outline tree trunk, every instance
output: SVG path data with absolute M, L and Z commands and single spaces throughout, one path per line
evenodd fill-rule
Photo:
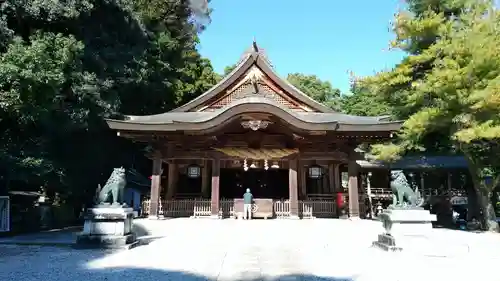
M 496 216 L 493 204 L 491 198 L 492 193 L 488 187 L 484 186 L 481 188 L 482 192 L 478 195 L 482 212 L 482 220 L 484 230 L 495 232 L 499 232 L 499 226 L 496 220 Z
M 469 171 L 471 175 L 474 187 L 477 197 L 477 202 L 479 206 L 480 210 L 480 216 L 478 219 L 481 221 L 483 230 L 494 232 L 499 232 L 499 226 L 496 220 L 496 216 L 495 212 L 491 198 L 493 189 L 495 185 L 494 183 L 487 185 L 484 180 L 480 176 L 481 173 L 479 168 L 474 165 L 473 161 L 469 161 Z
M 472 221 L 473 218 L 477 218 L 476 219 L 481 217 L 481 210 L 478 196 L 474 182 L 470 174 L 472 172 L 468 171 L 467 177 L 467 181 L 465 187 L 466 191 L 466 195 L 468 200 L 467 221 Z

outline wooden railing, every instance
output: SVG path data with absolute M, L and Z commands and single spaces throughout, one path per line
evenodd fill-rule
M 273 203 L 274 212 L 277 219 L 285 218 L 288 218 L 290 215 L 290 204 L 289 200 L 275 200 Z
M 201 217 L 207 217 L 211 216 L 211 203 L 210 199 L 183 199 L 181 200 L 161 200 L 159 204 L 159 215 L 162 215 L 166 217 L 192 217 L 196 218 Z M 319 199 L 317 200 L 299 200 L 298 204 L 299 210 L 299 216 L 303 218 L 328 217 L 336 217 L 336 206 L 334 200 L 327 200 Z M 290 215 L 290 200 L 275 200 L 273 203 L 274 213 L 277 218 L 288 218 Z M 232 217 L 236 217 L 234 210 L 234 199 L 221 199 L 218 216 L 222 218 Z M 150 211 L 150 200 L 146 200 L 142 202 L 142 215 L 148 215 Z
M 178 192 L 177 194 L 176 192 L 174 199 L 179 200 L 188 199 L 192 199 L 201 198 L 202 196 L 202 194 L 200 193 L 182 193 Z
M 373 188 L 372 186 L 371 191 L 372 197 L 377 198 L 391 198 L 392 196 L 392 191 L 388 188 Z M 366 191 L 365 191 L 366 193 L 368 192 Z
M 333 217 L 337 215 L 337 210 L 335 200 L 326 200 L 321 199 L 317 200 L 309 200 L 299 201 L 299 213 L 301 213 L 303 218 L 328 218 Z
M 6 232 L 10 231 L 10 200 L 8 196 L 0 196 L 0 232 Z
M 334 194 L 307 194 L 307 199 L 310 200 L 333 200 L 334 198 Z

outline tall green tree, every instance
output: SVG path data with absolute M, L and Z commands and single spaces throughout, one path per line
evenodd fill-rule
M 230 73 L 235 69 L 237 65 L 235 64 L 227 66 L 224 68 L 224 72 L 222 76 L 222 77 L 226 76 Z
M 500 126 L 499 102 L 500 98 L 499 84 L 500 80 L 500 15 L 490 1 L 418 1 L 409 1 L 409 11 L 400 13 L 396 18 L 395 29 L 397 37 L 393 45 L 409 52 L 409 56 L 391 71 L 381 73 L 363 80 L 362 84 L 396 105 L 400 116 L 409 116 L 395 143 L 373 146 L 372 152 L 377 158 L 389 160 L 394 159 L 409 151 L 423 151 L 430 137 L 439 135 L 439 140 L 448 144 L 449 151 L 464 154 L 468 162 L 478 200 L 485 229 L 499 231 L 491 199 L 493 191 L 500 181 L 500 163 L 494 155 L 499 154 Z M 493 180 L 485 181 L 486 176 Z
M 139 165 L 142 154 L 140 147 L 113 135 L 104 123 L 103 118 L 123 114 L 152 114 L 167 111 L 211 87 L 216 77 L 208 60 L 201 58 L 196 49 L 198 32 L 204 28 L 204 23 L 198 21 L 198 17 L 209 17 L 208 10 L 199 9 L 194 14 L 192 9 L 194 1 L 160 1 L 104 0 L 86 1 L 5 0 L 0 5 L 0 126 L 4 129 L 0 141 L 0 184 L 25 189 L 46 186 L 76 200 L 92 195 L 97 184 L 103 182 L 113 167 Z M 149 174 L 148 161 L 138 169 Z
M 327 106 L 331 108 L 340 111 L 340 90 L 333 87 L 330 82 L 320 80 L 317 76 L 313 75 L 308 75 L 297 73 L 293 73 L 288 75 L 286 79 L 293 85 L 306 94 L 318 102 L 322 103 Z
M 393 116 L 393 111 L 392 106 L 381 97 L 376 95 L 372 92 L 365 88 L 361 88 L 355 85 L 351 86 L 351 94 L 341 96 L 341 104 L 342 112 L 353 115 L 366 116 L 379 116 L 388 115 Z

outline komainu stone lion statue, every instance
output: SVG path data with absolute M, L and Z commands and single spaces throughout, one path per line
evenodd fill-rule
M 121 168 L 115 168 L 103 188 L 99 191 L 96 202 L 98 204 L 106 204 L 121 205 L 124 201 L 124 193 L 126 185 L 126 177 L 125 170 L 122 166 Z
M 393 193 L 393 201 L 392 206 L 396 207 L 398 206 L 419 207 L 423 205 L 423 201 L 418 191 L 413 191 L 405 175 L 402 170 L 391 171 L 391 179 L 390 186 Z M 406 204 L 404 203 L 406 199 Z

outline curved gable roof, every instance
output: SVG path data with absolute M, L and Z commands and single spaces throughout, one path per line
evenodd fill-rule
M 346 131 L 394 131 L 400 128 L 401 122 L 395 122 L 385 121 L 380 117 L 365 117 L 355 116 L 339 113 L 295 112 L 282 107 L 277 103 L 268 99 L 257 97 L 249 97 L 236 101 L 226 108 L 212 112 L 169 112 L 157 115 L 143 116 L 128 116 L 128 120 L 106 120 L 110 128 L 117 130 L 161 131 L 205 130 L 222 125 L 245 113 L 252 112 L 267 112 L 272 114 L 291 125 L 297 128 L 307 130 Z
M 327 113 L 328 112 L 334 112 L 333 110 L 316 101 L 295 87 L 285 79 L 281 78 L 272 68 L 267 58 L 254 41 L 251 50 L 247 51 L 244 57 L 231 72 L 227 75 L 217 84 L 203 94 L 183 105 L 170 111 L 171 112 L 185 112 L 192 111 L 204 105 L 209 101 L 214 98 L 234 83 L 246 73 L 252 66 L 256 66 L 276 84 L 284 90 L 286 94 L 309 107 L 314 111 Z

